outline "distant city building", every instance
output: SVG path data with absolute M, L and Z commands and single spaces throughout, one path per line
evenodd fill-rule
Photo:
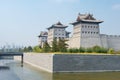
M 62 24 L 59 22 L 55 24 L 48 28 L 47 27 L 48 31 L 48 35 L 46 36 L 47 40 L 47 41 L 51 46 L 51 43 L 55 37 L 56 38 L 58 39 L 59 38 L 66 39 L 66 38 L 68 39 L 67 43 L 69 46 L 69 48 L 78 48 L 82 47 L 87 48 L 95 46 L 98 46 L 106 48 L 112 48 L 116 50 L 120 50 L 120 36 L 118 35 L 112 35 L 100 34 L 100 28 L 99 24 L 103 22 L 103 21 L 95 19 L 92 14 L 80 14 L 80 12 L 75 22 L 71 23 L 73 26 L 73 33 L 71 37 L 69 37 L 70 32 L 67 32 L 65 29 L 69 26 L 66 26 Z

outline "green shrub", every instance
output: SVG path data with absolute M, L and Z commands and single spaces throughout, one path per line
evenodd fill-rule
M 79 51 L 79 49 L 75 48 L 72 48 L 68 49 L 68 52 L 71 53 L 78 53 Z
M 81 47 L 77 50 L 81 53 L 84 53 L 85 52 L 85 48 Z
M 86 52 L 91 53 L 93 52 L 93 49 L 92 48 L 88 48 L 87 47 Z
M 109 54 L 113 54 L 114 53 L 114 49 L 110 48 L 108 51 Z
M 35 46 L 33 49 L 33 52 L 37 52 L 38 53 L 42 52 L 42 50 L 39 46 Z
M 94 46 L 93 48 L 93 52 L 100 53 L 101 53 L 101 47 L 97 46 Z
M 75 48 L 73 50 L 74 53 L 78 53 L 79 51 L 79 49 Z
M 71 48 L 69 49 L 68 50 L 69 53 L 73 53 L 73 49 Z
M 108 51 L 108 49 L 107 48 L 103 48 L 103 46 L 100 50 L 100 53 L 107 53 Z
M 83 53 L 85 52 L 90 53 L 94 53 L 92 52 L 97 53 L 115 53 L 113 49 L 108 49 L 103 47 L 97 46 L 95 46 L 91 48 L 86 48 L 80 47 L 79 49 L 77 48 L 73 48 L 67 49 L 67 52 L 72 53 Z M 120 53 L 120 51 L 118 52 L 116 53 Z

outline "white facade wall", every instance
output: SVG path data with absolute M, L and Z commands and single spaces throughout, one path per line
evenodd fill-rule
M 99 25 L 97 24 L 91 24 L 93 23 L 89 24 L 88 23 L 86 24 L 82 24 L 81 33 L 81 43 L 80 47 L 87 47 L 85 48 L 90 47 L 97 46 L 95 45 L 101 46 L 101 43 L 99 33 L 100 33 L 99 30 Z
M 82 37 L 84 38 L 80 38 L 82 39 L 81 42 L 81 47 L 89 48 L 90 47 L 97 46 L 101 46 L 102 48 L 100 41 L 100 37 L 90 37 L 92 38 L 88 37 L 89 38 L 85 37 Z
M 103 34 L 105 35 L 101 34 L 100 36 L 101 38 L 101 42 L 103 47 L 108 48 L 112 48 L 117 51 L 120 50 L 120 36 L 118 35 L 107 35 Z
M 48 40 L 47 40 L 49 44 L 50 46 L 52 41 L 53 41 L 54 35 L 54 31 L 55 30 L 52 29 L 48 30 Z
M 107 36 L 106 34 L 100 34 L 100 38 L 102 47 L 107 48 L 109 48 Z
M 43 47 L 45 41 L 46 43 L 47 39 L 47 36 L 41 36 L 43 37 L 39 37 L 39 42 L 41 47 Z
M 81 34 L 80 36 L 81 29 L 81 25 L 77 25 L 75 26 L 74 26 L 73 30 L 73 34 L 72 39 L 71 37 L 68 45 L 69 45 L 69 48 L 79 48 L 80 46 L 80 40 Z
M 84 48 L 88 47 L 92 47 L 98 45 L 98 46 L 102 46 L 101 43 L 100 36 L 99 32 L 100 33 L 99 29 L 99 25 L 97 24 L 91 24 L 85 23 L 87 24 L 83 23 L 85 24 L 80 23 L 82 24 L 78 24 L 74 26 L 73 31 L 73 35 L 69 42 L 68 43 L 70 47 L 71 48 L 75 48 L 86 47 Z
M 59 38 L 66 38 L 66 33 L 65 28 L 54 28 L 54 35 L 53 33 L 54 37 Z
M 113 49 L 118 51 L 119 49 L 120 51 L 120 36 L 112 35 L 108 35 L 107 40 L 108 38 L 108 44 L 109 48 L 113 48 Z
M 58 38 L 56 39 L 62 38 L 62 39 L 66 38 L 66 32 L 65 28 L 61 28 L 57 27 L 59 28 L 53 28 L 48 30 L 48 41 L 49 45 L 52 45 L 52 42 L 54 38 Z

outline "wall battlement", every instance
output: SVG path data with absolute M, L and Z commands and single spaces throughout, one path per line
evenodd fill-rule
M 107 35 L 107 37 L 119 38 L 120 38 L 120 35 Z
M 112 35 L 100 34 L 101 37 L 105 37 L 112 38 L 120 38 L 120 35 Z

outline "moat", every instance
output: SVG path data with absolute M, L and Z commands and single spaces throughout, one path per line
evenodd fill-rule
M 90 73 L 92 72 L 84 73 L 56 73 L 52 74 L 41 70 L 30 66 L 31 65 L 26 64 L 25 63 L 23 67 L 21 67 L 21 62 L 13 61 L 7 61 L 8 62 L 9 62 L 11 63 L 7 64 L 8 68 L 4 69 L 6 68 L 2 69 L 4 68 L 0 68 L 0 80 L 9 80 L 7 79 L 12 80 L 119 80 L 120 78 L 120 72 L 98 72 Z M 1 61 L 4 62 L 7 62 L 6 61 Z

